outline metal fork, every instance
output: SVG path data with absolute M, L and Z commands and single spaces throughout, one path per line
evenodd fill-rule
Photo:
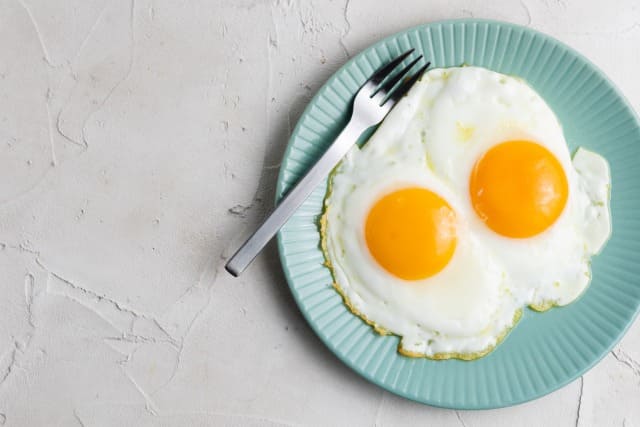
M 422 58 L 422 54 L 395 74 L 393 72 L 415 49 L 411 49 L 397 57 L 374 73 L 362 86 L 355 95 L 351 118 L 343 130 L 320 158 L 289 192 L 252 235 L 227 262 L 225 268 L 232 276 L 237 276 L 245 269 L 316 187 L 330 172 L 350 149 L 364 131 L 373 126 L 379 124 L 397 102 L 420 77 L 430 64 L 429 61 L 408 79 L 398 84 L 411 69 Z

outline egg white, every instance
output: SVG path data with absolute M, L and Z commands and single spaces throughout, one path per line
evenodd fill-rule
M 516 322 L 523 306 L 528 304 L 540 310 L 572 302 L 590 282 L 589 257 L 601 249 L 610 232 L 608 202 L 609 174 L 606 160 L 594 153 L 579 149 L 572 162 L 559 122 L 541 97 L 521 80 L 475 67 L 430 70 L 395 107 L 363 148 L 354 147 L 333 173 L 325 203 L 322 233 L 325 256 L 334 276 L 336 286 L 351 309 L 379 330 L 401 335 L 400 351 L 411 356 L 474 358 L 489 352 Z M 526 139 L 541 143 L 557 157 L 566 173 L 569 184 L 569 198 L 564 211 L 552 227 L 531 239 L 508 239 L 490 230 L 475 213 L 469 197 L 469 177 L 475 161 L 493 145 L 512 139 Z M 393 276 L 378 264 L 368 250 L 364 236 L 364 226 L 368 212 L 376 201 L 392 191 L 415 186 L 427 188 L 443 197 L 456 212 L 458 223 L 457 247 L 449 264 L 439 273 L 421 281 L 406 281 Z
M 595 153 L 581 149 L 572 160 L 559 122 L 552 110 L 537 93 L 522 80 L 477 67 L 435 70 L 426 74 L 421 83 L 424 91 L 421 97 L 424 107 L 422 111 L 429 124 L 422 129 L 426 149 L 431 157 L 435 173 L 448 182 L 456 194 L 461 194 L 465 210 L 473 209 L 470 197 L 469 177 L 475 163 L 484 153 L 495 145 L 508 140 L 531 140 L 547 148 L 560 162 L 567 176 L 569 191 L 567 203 L 560 217 L 545 231 L 531 238 L 515 239 L 502 236 L 487 227 L 478 215 L 471 215 L 469 220 L 472 231 L 505 269 L 508 275 L 509 287 L 523 303 L 539 310 L 570 303 L 582 293 L 590 281 L 589 258 L 600 250 L 610 233 L 610 223 L 607 186 L 610 181 L 607 161 Z

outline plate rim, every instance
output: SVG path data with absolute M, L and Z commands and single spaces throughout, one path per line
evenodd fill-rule
M 431 21 L 405 28 L 374 41 L 353 55 L 331 74 L 307 103 L 289 137 L 283 154 L 276 185 L 274 201 L 277 205 L 285 190 L 284 181 L 285 170 L 282 166 L 293 148 L 293 143 L 303 124 L 303 118 L 309 114 L 312 108 L 338 77 L 367 52 L 404 34 L 421 29 L 440 25 L 471 24 L 482 24 L 497 25 L 532 33 L 536 36 L 561 46 L 581 60 L 611 88 L 633 117 L 636 128 L 640 129 L 640 117 L 624 94 L 604 72 L 581 52 L 556 38 L 536 29 L 506 21 L 480 18 L 456 18 Z M 292 284 L 293 280 L 286 261 L 282 231 L 277 232 L 277 245 L 280 262 L 290 291 L 296 303 L 297 308 L 302 314 L 306 322 L 323 344 L 339 360 L 355 373 L 384 390 L 410 400 L 433 407 L 457 410 L 483 410 L 496 409 L 514 406 L 539 399 L 564 387 L 582 376 L 602 360 L 620 341 L 640 314 L 640 304 L 636 305 L 635 311 L 626 324 L 612 340 L 607 348 L 590 362 L 563 381 L 559 381 L 541 393 L 533 393 L 525 398 L 484 405 L 453 405 L 416 398 L 404 392 L 390 388 L 366 370 L 361 370 L 340 354 L 335 346 L 326 340 L 307 311 L 303 309 L 299 296 Z

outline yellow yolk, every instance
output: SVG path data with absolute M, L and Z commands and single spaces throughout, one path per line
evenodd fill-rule
M 502 143 L 491 148 L 476 162 L 470 178 L 470 196 L 475 211 L 492 230 L 501 235 L 514 238 L 526 238 L 536 235 L 551 226 L 561 214 L 568 198 L 568 182 L 561 164 L 551 152 L 544 147 L 533 142 L 516 140 Z
M 404 280 L 419 280 L 434 275 L 445 267 L 453 255 L 457 243 L 455 213 L 446 201 L 438 195 L 424 188 L 405 188 L 386 195 L 373 206 L 368 215 L 365 227 L 365 237 L 369 251 L 379 264 L 390 273 Z

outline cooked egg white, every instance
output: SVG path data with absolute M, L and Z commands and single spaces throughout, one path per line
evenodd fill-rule
M 600 250 L 610 234 L 608 199 L 610 180 L 606 161 L 595 153 L 580 148 L 572 160 L 557 119 L 541 97 L 522 80 L 474 67 L 430 70 L 395 107 L 363 148 L 353 148 L 331 176 L 321 231 L 325 256 L 334 276 L 335 284 L 349 308 L 379 330 L 401 336 L 400 351 L 410 356 L 474 359 L 492 350 L 518 320 L 522 307 L 529 305 L 539 310 L 570 303 L 581 294 L 590 281 L 589 258 Z
M 524 238 L 510 238 L 491 229 L 477 212 L 468 218 L 474 235 L 478 237 L 507 272 L 511 290 L 525 303 L 539 309 L 568 304 L 581 294 L 590 281 L 589 260 L 591 255 L 598 252 L 610 234 L 610 223 L 608 201 L 609 172 L 606 160 L 595 153 L 582 149 L 578 150 L 572 161 L 560 124 L 552 110 L 536 92 L 521 80 L 477 67 L 434 70 L 426 74 L 420 84 L 421 96 L 426 125 L 408 128 L 406 139 L 417 138 L 420 131 L 425 141 L 425 149 L 430 155 L 435 173 L 449 184 L 457 195 L 462 193 L 465 210 L 474 210 L 470 176 L 478 160 L 492 148 L 505 141 L 530 141 L 546 149 L 557 161 L 567 180 L 566 201 L 561 213 L 547 228 Z M 526 218 L 536 215 L 531 205 L 513 213 L 518 223 L 525 224 Z M 510 163 L 502 164 L 498 158 L 490 167 L 494 169 L 509 169 Z M 511 197 L 497 202 L 510 206 L 520 203 Z M 512 175 L 526 173 L 519 168 Z M 466 128 L 466 133 L 461 136 L 460 127 Z M 515 179 L 505 174 L 504 180 Z

